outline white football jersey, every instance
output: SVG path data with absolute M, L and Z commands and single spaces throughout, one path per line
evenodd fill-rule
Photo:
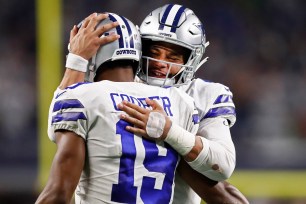
M 180 158 L 176 151 L 164 142 L 154 142 L 132 134 L 124 129 L 129 124 L 118 117 L 122 112 L 116 106 L 124 99 L 140 106 L 148 108 L 145 102 L 145 98 L 156 99 L 174 123 L 195 134 L 198 127 L 198 118 L 193 99 L 183 92 L 175 88 L 161 88 L 133 82 L 120 82 L 100 81 L 102 82 L 76 84 L 56 93 L 50 107 L 48 135 L 51 140 L 55 141 L 54 131 L 61 129 L 73 131 L 86 141 L 86 161 L 75 195 L 77 203 L 172 203 L 173 197 L 175 170 Z
M 183 90 L 194 99 L 196 107 L 199 113 L 200 121 L 207 119 L 207 118 L 222 117 L 228 120 L 230 127 L 233 126 L 236 120 L 236 115 L 235 106 L 233 102 L 233 95 L 229 88 L 222 84 L 201 80 L 203 79 L 193 79 L 189 84 L 178 87 Z
M 234 125 L 236 118 L 235 106 L 232 99 L 233 95 L 229 88 L 223 85 L 218 83 L 208 82 L 201 79 L 194 79 L 188 84 L 178 87 L 184 91 L 194 99 L 195 105 L 198 111 L 199 117 L 199 124 L 198 135 L 205 135 L 205 120 L 217 117 L 221 117 L 227 119 L 230 127 Z M 200 204 L 201 200 L 199 196 L 180 178 L 177 173 L 175 180 L 175 190 L 173 203 L 178 204 L 184 203 L 193 204 Z M 228 137 L 223 139 L 230 144 L 232 144 L 232 141 L 230 137 Z

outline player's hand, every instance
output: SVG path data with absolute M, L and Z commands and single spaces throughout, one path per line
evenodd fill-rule
M 123 101 L 122 103 L 118 104 L 118 108 L 126 113 L 127 114 L 122 114 L 121 113 L 120 118 L 132 124 L 134 126 L 127 126 L 126 129 L 131 132 L 137 135 L 142 136 L 148 139 L 155 140 L 163 140 L 166 138 L 167 134 L 168 133 L 171 126 L 171 121 L 167 116 L 163 108 L 154 100 L 146 99 L 146 101 L 147 105 L 151 107 L 153 109 L 146 109 L 137 105 L 127 101 Z M 150 136 L 149 135 L 146 128 L 148 123 L 149 117 L 149 116 L 151 112 L 157 112 L 161 114 L 159 115 L 165 118 L 165 123 L 164 127 L 160 127 L 158 128 L 163 128 L 162 134 L 158 137 L 154 137 Z
M 104 45 L 113 41 L 117 40 L 120 36 L 116 34 L 113 34 L 100 38 L 100 36 L 114 27 L 118 26 L 118 22 L 113 22 L 105 25 L 96 29 L 96 27 L 100 21 L 104 20 L 108 17 L 108 13 L 102 13 L 100 14 L 94 13 L 89 16 L 83 20 L 82 25 L 78 28 L 75 24 L 70 33 L 70 40 L 69 51 L 72 53 L 82 57 L 87 60 L 94 56 L 99 48 Z

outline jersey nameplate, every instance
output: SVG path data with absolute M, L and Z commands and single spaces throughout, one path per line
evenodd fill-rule
M 144 108 L 149 108 L 145 101 L 145 98 L 137 98 L 133 96 L 128 95 L 123 93 L 110 93 L 111 100 L 113 101 L 113 106 L 116 111 L 121 111 L 117 108 L 117 104 L 121 103 L 124 100 L 128 101 Z M 171 103 L 169 97 L 165 96 L 151 96 L 146 98 L 150 98 L 149 99 L 158 101 L 163 107 L 165 111 L 168 116 L 173 116 L 171 109 Z

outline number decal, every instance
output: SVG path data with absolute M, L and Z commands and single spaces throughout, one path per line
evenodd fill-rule
M 129 132 L 125 128 L 129 123 L 120 119 L 116 125 L 116 133 L 121 135 L 122 149 L 122 155 L 120 159 L 120 166 L 118 184 L 113 184 L 112 191 L 111 200 L 116 202 L 127 203 L 136 203 L 137 199 L 137 192 L 138 192 L 143 203 L 169 203 L 171 198 L 172 190 L 172 186 L 174 179 L 174 173 L 178 159 L 178 155 L 170 146 L 166 145 L 165 146 L 167 150 L 164 156 L 159 155 L 159 150 L 155 142 L 147 140 L 141 140 L 145 150 L 145 155 L 143 163 L 143 167 L 146 169 L 144 175 L 135 174 L 135 170 L 134 170 L 137 153 L 134 138 L 134 134 Z M 139 179 L 141 176 L 142 182 L 140 186 L 135 186 L 135 179 Z

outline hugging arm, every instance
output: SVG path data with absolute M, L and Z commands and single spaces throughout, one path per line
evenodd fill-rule
M 196 139 L 195 145 L 188 154 L 184 156 L 185 160 L 181 160 L 178 166 L 177 170 L 182 179 L 204 200 L 208 203 L 219 204 L 227 203 L 244 204 L 248 204 L 248 202 L 244 195 L 234 186 L 229 183 L 225 181 L 219 181 L 212 180 L 192 168 L 186 161 L 189 161 L 193 159 L 198 155 L 202 148 L 206 148 L 201 145 L 197 146 L 197 141 Z M 151 106 L 153 110 L 148 110 L 126 101 L 120 104 L 118 104 L 118 108 L 126 112 L 126 114 L 122 114 L 121 118 L 132 124 L 131 126 L 127 126 L 127 130 L 132 132 L 135 134 L 140 135 L 146 138 L 156 140 L 156 139 L 150 137 L 147 133 L 146 127 L 148 120 L 150 111 L 156 111 L 163 114 L 163 109 L 156 104 L 149 100 L 146 100 L 147 104 Z M 163 139 L 165 138 L 170 125 L 166 123 L 163 134 L 159 139 Z M 195 136 L 197 140 L 197 138 L 199 137 Z
M 115 27 L 118 26 L 118 22 L 113 22 L 105 25 L 96 29 L 95 28 L 99 22 L 107 18 L 108 14 L 100 14 L 94 13 L 85 18 L 80 27 L 74 26 L 70 32 L 69 48 L 69 52 L 77 57 L 77 60 L 81 61 L 82 63 L 75 67 L 75 63 L 66 63 L 66 69 L 62 80 L 58 88 L 62 90 L 71 85 L 80 82 L 84 82 L 86 72 L 88 68 L 88 60 L 94 56 L 97 52 L 100 47 L 116 40 L 121 36 L 115 35 L 110 35 L 101 37 L 102 34 Z M 81 71 L 77 68 L 80 68 L 84 71 Z M 68 58 L 70 57 L 68 53 Z
M 202 142 L 200 137 L 194 135 L 186 131 L 188 134 L 187 138 L 171 138 L 171 135 L 169 136 L 173 131 L 174 128 L 181 128 L 171 122 L 170 118 L 166 116 L 166 114 L 161 106 L 154 100 L 146 99 L 147 105 L 151 106 L 153 110 L 146 109 L 124 100 L 121 104 L 117 104 L 119 109 L 126 112 L 128 114 L 121 114 L 121 118 L 135 126 L 127 126 L 127 130 L 136 134 L 144 137 L 151 140 L 162 140 L 166 142 L 172 146 L 177 152 L 183 156 L 186 161 L 192 161 L 196 158 L 203 148 Z M 158 127 L 150 126 L 156 124 L 155 120 L 159 120 L 163 121 L 164 117 L 165 119 L 162 127 Z M 160 131 L 155 131 L 157 127 Z M 182 141 L 180 145 L 177 141 Z M 152 131 L 149 130 L 152 129 Z

